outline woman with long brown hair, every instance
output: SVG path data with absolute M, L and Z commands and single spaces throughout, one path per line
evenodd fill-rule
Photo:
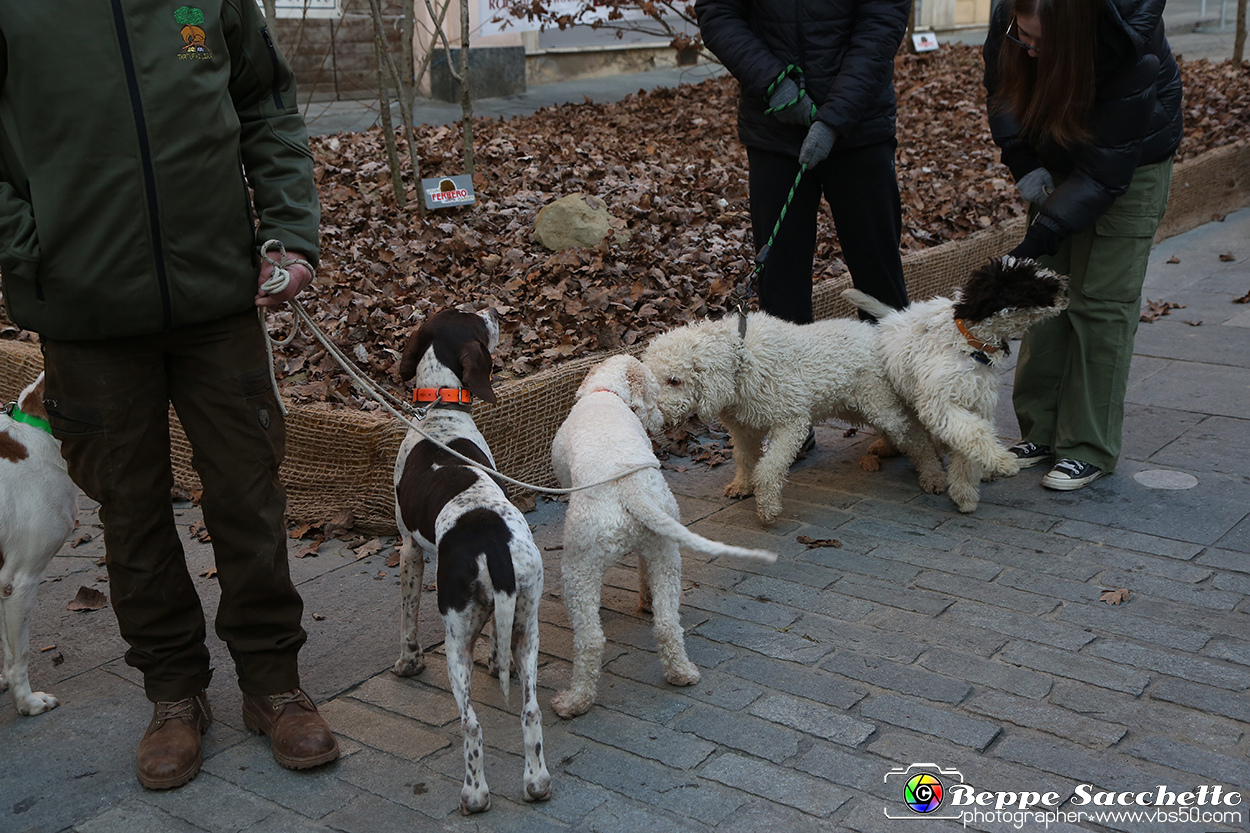
M 1011 448 L 1023 467 L 1055 460 L 1042 485 L 1055 490 L 1076 490 L 1113 471 L 1120 455 L 1125 394 L 1149 251 L 1167 202 L 1173 158 L 1181 137 L 1181 80 L 1162 27 L 1163 0 L 998 0 L 983 50 L 991 133 L 1030 208 L 1027 234 L 1010 255 L 1034 259 L 1070 277 L 1068 309 L 1060 316 L 1034 326 L 1022 341 L 1012 397 L 1023 440 Z

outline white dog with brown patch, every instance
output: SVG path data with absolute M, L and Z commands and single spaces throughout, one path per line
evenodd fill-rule
M 716 556 L 726 555 L 771 563 L 777 558 L 775 553 L 723 544 L 698 535 L 681 524 L 678 506 L 661 473 L 648 434 L 663 427 L 657 404 L 659 386 L 653 374 L 635 357 L 617 354 L 594 368 L 581 383 L 571 412 L 557 432 L 552 447 L 553 469 L 564 487 L 594 486 L 571 493 L 565 519 L 562 563 L 563 597 L 574 632 L 574 662 L 570 685 L 551 700 L 556 714 L 568 718 L 585 713 L 594 702 L 605 640 L 599 615 L 602 582 L 607 569 L 632 550 L 638 558 L 640 608 L 654 610 L 654 631 L 665 678 L 670 684 L 684 686 L 699 682 L 700 672 L 687 656 L 679 616 L 681 565 L 679 546 Z
M 539 646 L 538 611 L 543 589 L 543 563 L 527 523 L 494 476 L 494 459 L 471 415 L 472 398 L 496 402 L 491 384 L 492 352 L 498 341 L 498 321 L 493 309 L 477 314 L 445 309 L 431 316 L 406 342 L 400 365 L 401 378 L 414 380 L 416 401 L 427 403 L 421 433 L 410 428 L 400 448 L 394 470 L 396 520 L 401 538 L 401 651 L 392 671 L 401 676 L 413 676 L 425 667 L 417 631 L 425 552 L 437 558 L 437 601 L 444 623 L 447 673 L 461 717 L 465 773 L 459 804 L 464 815 L 489 810 L 490 792 L 485 776 L 481 725 L 470 699 L 475 645 L 488 619 L 495 618 L 492 666 L 497 666 L 504 698 L 508 697 L 511 657 L 515 657 L 523 695 L 522 722 L 525 757 L 522 798 L 527 802 L 548 800 L 552 784 L 543 753 L 541 712 L 535 692 Z M 472 466 L 446 449 L 476 462 Z
M 46 568 L 75 526 L 77 489 L 70 479 L 60 452 L 60 442 L 51 435 L 43 402 L 44 377 L 41 372 L 35 381 L 24 389 L 16 402 L 0 414 L 0 634 L 3 644 L 4 661 L 0 678 L 0 692 L 10 689 L 19 715 L 36 715 L 56 707 L 59 701 L 49 693 L 31 690 L 28 673 L 29 636 L 37 589 Z

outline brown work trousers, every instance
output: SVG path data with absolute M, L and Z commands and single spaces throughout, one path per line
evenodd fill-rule
M 285 446 L 284 422 L 270 382 L 263 334 L 255 311 L 151 336 L 86 341 L 45 340 L 46 406 L 73 481 L 99 503 L 112 601 L 122 635 L 129 646 L 125 660 L 144 674 L 146 695 L 154 702 L 185 699 L 206 689 L 211 675 L 203 609 L 188 568 L 173 514 L 169 407 L 171 402 L 192 448 L 192 463 L 203 485 L 202 507 L 214 554 L 221 593 L 215 631 L 230 649 L 242 691 L 263 696 L 299 687 L 297 653 L 307 637 L 300 623 L 304 604 L 289 575 L 284 514 L 286 497 L 278 477 Z

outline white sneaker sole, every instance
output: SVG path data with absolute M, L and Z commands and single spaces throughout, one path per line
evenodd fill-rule
M 1053 490 L 1064 491 L 1069 491 L 1078 490 L 1088 485 L 1103 475 L 1102 471 L 1082 478 L 1054 477 L 1049 473 L 1043 477 L 1042 482 L 1043 487 Z

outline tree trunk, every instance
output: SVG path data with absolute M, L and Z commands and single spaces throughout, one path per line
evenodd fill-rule
M 406 196 L 400 166 L 390 108 L 390 102 L 383 65 L 387 57 L 386 45 L 381 36 L 380 21 L 380 10 L 376 2 L 371 2 L 375 23 L 375 48 L 376 70 L 380 114 L 395 200 L 398 207 L 402 209 L 406 207 Z
M 474 173 L 473 129 L 473 108 L 470 90 L 469 59 L 469 37 L 470 25 L 469 0 L 461 0 L 461 29 L 460 74 L 462 114 L 462 129 L 464 140 L 464 154 L 466 174 L 471 177 Z
M 1244 54 L 1246 35 L 1247 13 L 1247 0 L 1238 0 L 1236 19 L 1236 29 L 1234 42 L 1233 59 L 1234 66 L 1240 66 L 1243 60 Z

